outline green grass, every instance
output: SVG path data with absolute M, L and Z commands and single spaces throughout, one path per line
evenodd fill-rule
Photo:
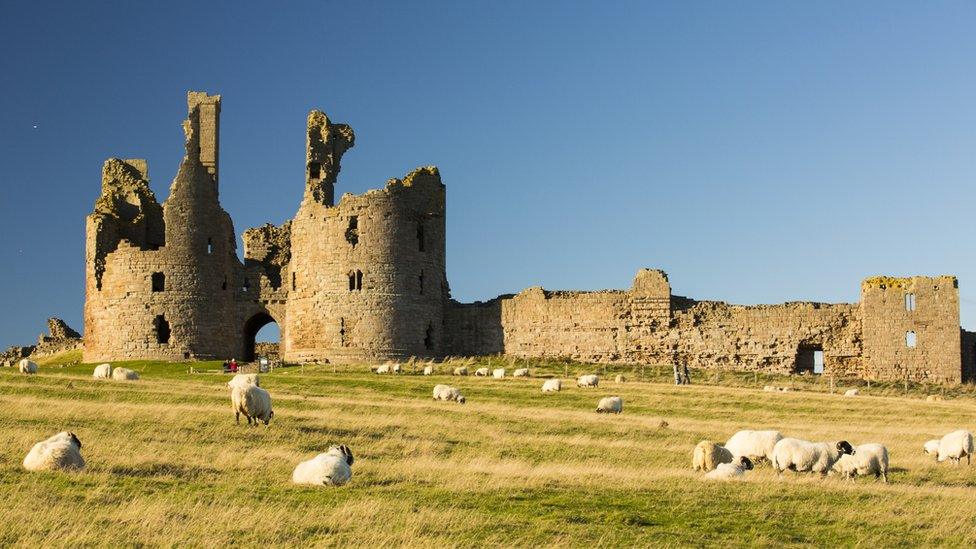
M 119 362 L 141 373 L 140 382 L 92 381 L 92 366 L 47 360 L 36 377 L 21 376 L 12 369 L 0 370 L 0 545 L 44 546 L 411 545 L 429 546 L 840 545 L 969 545 L 976 536 L 976 467 L 938 465 L 921 453 L 923 441 L 957 428 L 976 430 L 976 401 L 961 387 L 946 402 L 926 402 L 920 397 L 935 388 L 910 387 L 908 398 L 896 393 L 904 387 L 874 385 L 855 399 L 827 393 L 819 379 L 793 380 L 804 391 L 766 394 L 755 387 L 790 380 L 741 374 L 693 372 L 693 386 L 673 387 L 668 368 L 637 368 L 609 368 L 597 389 L 577 389 L 571 378 L 603 367 L 554 361 L 530 363 L 534 378 L 499 380 L 445 375 L 454 365 L 439 365 L 440 376 L 377 376 L 365 366 L 291 366 L 263 376 L 262 383 L 274 397 L 275 419 L 268 428 L 234 424 L 223 374 L 190 374 L 188 369 L 214 369 L 218 363 Z M 742 483 L 707 483 L 689 469 L 691 449 L 701 439 L 723 440 L 740 428 L 774 428 L 794 436 L 819 440 L 846 438 L 853 443 L 882 442 L 889 447 L 893 470 L 889 486 L 862 478 L 855 483 L 788 474 L 779 479 L 766 467 L 752 471 Z M 89 468 L 80 474 L 26 473 L 19 465 L 32 444 L 66 428 L 80 437 Z M 338 442 L 350 445 L 356 457 L 351 484 L 340 488 L 296 487 L 289 482 L 293 466 Z M 466 405 L 431 401 L 430 392 L 435 383 L 454 383 L 469 399 Z M 611 393 L 624 397 L 624 414 L 612 417 L 595 414 L 596 400 Z M 542 396 L 540 376 L 557 374 L 565 380 L 562 393 Z M 484 365 L 514 367 L 513 361 L 496 358 L 469 361 L 471 369 Z M 621 370 L 631 381 L 617 385 L 610 380 Z

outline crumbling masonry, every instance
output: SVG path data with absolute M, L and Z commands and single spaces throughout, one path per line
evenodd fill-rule
M 684 364 L 695 367 L 774 372 L 813 372 L 882 380 L 906 379 L 957 382 L 976 377 L 976 334 L 960 330 L 958 284 L 955 277 L 869 278 L 862 283 L 859 304 L 790 303 L 768 306 L 739 306 L 674 296 L 664 272 L 644 268 L 627 291 L 556 292 L 533 288 L 484 303 L 464 304 L 451 300 L 445 266 L 445 188 L 435 167 L 424 167 L 362 195 L 344 194 L 336 205 L 333 195 L 343 154 L 355 145 L 355 136 L 349 125 L 332 123 L 324 113 L 315 110 L 308 116 L 305 193 L 295 218 L 281 226 L 268 225 L 244 231 L 244 262 L 238 260 L 233 223 L 219 203 L 219 97 L 190 91 L 184 128 L 186 153 L 165 203 L 159 204 L 148 185 L 147 161 L 110 159 L 103 166 L 101 195 L 87 221 L 84 359 L 88 362 L 133 359 L 253 358 L 257 330 L 276 321 L 281 329 L 280 355 L 287 361 L 365 361 L 453 355 L 505 354 L 521 357 L 555 357 L 597 362 Z

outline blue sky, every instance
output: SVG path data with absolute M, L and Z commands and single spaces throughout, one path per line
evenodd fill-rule
M 3 170 L 0 185 L 0 346 L 32 342 L 49 316 L 60 316 L 81 330 L 84 287 L 84 220 L 99 192 L 100 167 L 109 156 L 148 158 L 156 197 L 164 200 L 182 154 L 181 127 L 188 88 L 222 94 L 221 198 L 238 231 L 270 221 L 278 224 L 294 215 L 303 190 L 304 116 L 314 107 L 355 128 L 358 144 L 346 154 L 337 192 L 362 192 L 421 165 L 438 164 L 448 189 L 448 277 L 456 299 L 485 299 L 538 284 L 553 289 L 627 288 L 638 267 L 666 269 L 675 294 L 749 304 L 794 300 L 857 301 L 860 279 L 877 274 L 958 274 L 964 327 L 976 328 L 976 260 L 971 250 L 976 193 L 976 2 L 942 2 L 442 2 L 409 7 L 393 2 L 182 3 L 12 3 L 0 21 L 0 159 Z

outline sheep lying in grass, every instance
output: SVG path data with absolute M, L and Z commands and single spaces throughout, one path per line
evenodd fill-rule
M 138 373 L 130 369 L 121 367 L 117 367 L 112 370 L 112 380 L 124 381 L 128 380 L 131 381 L 141 379 Z
M 481 367 L 483 368 L 478 368 L 475 372 L 475 376 L 483 377 L 487 377 L 490 373 L 489 368 L 485 367 Z
M 545 393 L 559 392 L 561 389 L 561 379 L 549 379 L 544 382 L 542 388 L 542 392 Z
M 853 389 L 848 389 L 844 394 L 845 397 L 851 397 L 858 396 L 859 394 L 859 390 L 855 388 Z
M 19 372 L 23 374 L 31 375 L 36 373 L 38 369 L 38 365 L 34 362 L 26 358 L 20 360 L 18 364 Z
M 468 374 L 468 368 L 464 366 L 460 366 L 462 367 L 456 367 L 453 371 L 452 375 L 457 376 L 467 376 Z
M 23 467 L 30 471 L 55 470 L 79 470 L 84 469 L 86 464 L 80 452 L 82 445 L 73 432 L 61 432 L 33 446 L 23 461 Z
M 705 474 L 703 478 L 709 480 L 731 480 L 741 478 L 746 470 L 752 470 L 754 466 L 751 460 L 745 456 L 741 456 L 728 463 L 722 463 L 717 465 L 715 469 Z
M 833 465 L 833 470 L 849 480 L 853 481 L 856 476 L 866 476 L 872 474 L 877 478 L 882 478 L 886 484 L 888 480 L 887 475 L 889 462 L 887 449 L 884 445 L 873 443 L 855 446 L 851 455 L 845 454 Z
M 598 413 L 609 413 L 618 414 L 622 413 L 623 402 L 620 396 L 603 397 L 599 402 L 596 411 Z
M 762 431 L 742 430 L 734 434 L 724 445 L 734 456 L 744 456 L 749 458 L 754 463 L 758 463 L 764 460 L 771 461 L 774 447 L 783 437 L 781 433 L 777 431 Z
M 423 375 L 425 376 L 429 376 L 433 375 L 434 371 L 434 366 L 429 364 L 424 367 L 423 371 Z
M 389 374 L 391 370 L 391 366 L 389 363 L 385 363 L 376 367 L 374 371 L 375 374 Z
M 703 440 L 696 445 L 693 452 L 692 466 L 694 471 L 702 471 L 706 472 L 714 470 L 719 465 L 725 463 L 731 463 L 733 460 L 733 455 L 728 449 L 714 442 L 707 440 Z
M 233 388 L 231 394 L 232 408 L 235 413 L 235 420 L 238 425 L 240 414 L 244 414 L 249 425 L 252 424 L 257 425 L 258 421 L 263 421 L 265 425 L 268 425 L 273 417 L 272 403 L 270 395 L 265 389 L 253 385 L 245 387 L 237 387 Z
M 974 443 L 973 436 L 969 431 L 963 430 L 957 430 L 946 435 L 939 439 L 927 441 L 924 446 L 925 453 L 936 457 L 937 462 L 942 462 L 948 459 L 956 465 L 960 463 L 962 457 L 966 457 L 968 464 L 971 464 L 971 457 L 974 451 Z
M 492 372 L 492 377 L 496 379 L 502 379 L 505 377 L 506 371 L 504 368 L 497 368 L 499 369 L 494 369 Z
M 331 447 L 327 453 L 322 453 L 311 459 L 298 464 L 293 473 L 292 482 L 296 484 L 323 486 L 340 486 L 346 484 L 351 478 L 352 474 L 351 469 L 354 459 L 350 449 L 344 445 Z
M 233 389 L 237 387 L 245 388 L 249 386 L 260 386 L 260 380 L 259 375 L 254 373 L 250 374 L 241 374 L 237 374 L 226 384 L 228 388 Z
M 513 371 L 512 377 L 529 377 L 529 369 L 527 368 L 520 368 Z
M 621 374 L 617 374 L 615 378 L 615 383 L 625 383 L 626 381 L 626 377 Z
M 793 438 L 784 438 L 775 444 L 773 452 L 772 464 L 778 475 L 788 469 L 798 472 L 812 472 L 826 475 L 843 454 L 854 454 L 854 450 L 848 441 L 826 442 L 811 442 Z
M 93 379 L 111 379 L 113 370 L 111 364 L 107 363 L 103 363 L 95 367 L 93 374 Z
M 391 372 L 394 374 L 398 374 L 402 373 L 402 365 L 399 363 L 394 363 L 391 368 Z
M 438 384 L 433 389 L 433 399 L 443 401 L 453 401 L 461 404 L 465 404 L 466 400 L 465 398 L 457 388 L 443 384 Z
M 578 376 L 577 383 L 577 387 L 590 388 L 598 387 L 599 379 L 598 375 L 593 374 Z

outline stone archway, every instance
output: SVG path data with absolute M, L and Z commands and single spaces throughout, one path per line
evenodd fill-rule
M 255 355 L 256 337 L 259 331 L 265 326 L 271 323 L 275 323 L 280 325 L 269 313 L 262 311 L 253 315 L 244 323 L 243 332 L 243 351 L 241 359 L 247 362 L 255 360 Z

